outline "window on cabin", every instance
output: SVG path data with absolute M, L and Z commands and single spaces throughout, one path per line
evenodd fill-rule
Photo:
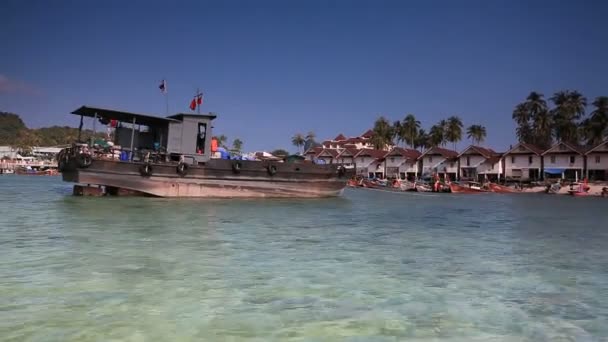
M 550 162 L 554 164 L 555 162 L 556 164 L 556 157 L 554 156 L 550 156 Z
M 428 158 L 429 162 L 432 162 L 433 161 L 432 156 L 429 156 Z
M 574 164 L 575 162 L 575 158 L 576 160 L 575 156 L 570 156 L 570 164 Z
M 533 156 L 529 156 L 529 164 L 532 164 L 533 162 Z
M 511 163 L 514 164 L 515 164 L 516 158 L 515 156 L 511 156 Z
M 198 131 L 196 143 L 196 152 L 199 154 L 204 154 L 205 152 L 206 132 L 207 124 L 205 123 L 199 123 L 198 126 Z
M 468 155 L 466 158 L 466 165 L 469 166 L 470 166 L 470 158 Z
M 600 163 L 600 156 L 595 156 L 595 163 L 598 164 Z

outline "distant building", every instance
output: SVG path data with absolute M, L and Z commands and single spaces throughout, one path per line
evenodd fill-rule
M 386 178 L 394 178 L 414 180 L 418 177 L 418 159 L 421 154 L 419 151 L 411 149 L 407 149 L 399 147 L 395 147 L 384 156 L 386 165 Z
M 523 143 L 519 143 L 503 154 L 504 174 L 506 180 L 525 181 L 537 181 L 541 179 L 542 174 L 541 174 L 543 165 L 542 160 L 542 149 L 532 144 Z
M 432 147 L 420 155 L 418 159 L 421 165 L 421 178 L 429 178 L 436 174 L 442 179 L 447 178 L 452 181 L 457 179 L 458 171 L 458 153 L 455 151 L 439 147 Z
M 17 149 L 14 149 L 10 146 L 0 146 L 0 159 L 1 159 L 6 157 L 10 159 L 14 159 L 17 158 L 18 154 L 18 153 Z
M 586 161 L 586 176 L 589 180 L 593 180 L 604 181 L 608 180 L 608 140 L 605 141 L 590 149 L 585 153 Z
M 584 151 L 582 147 L 569 144 L 561 141 L 542 153 L 544 166 L 543 170 L 546 178 L 558 178 L 574 180 L 576 181 L 583 177 L 584 164 Z
M 501 154 L 496 152 L 491 149 L 479 146 L 471 145 L 462 151 L 458 156 L 459 171 L 458 175 L 458 179 L 472 181 L 482 181 L 486 180 L 495 181 L 499 181 L 502 171 Z

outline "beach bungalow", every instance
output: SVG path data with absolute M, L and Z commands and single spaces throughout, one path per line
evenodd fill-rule
M 354 163 L 354 158 L 355 156 L 359 151 L 353 148 L 345 148 L 336 156 L 335 161 L 335 162 L 343 165 L 347 167 L 353 166 L 355 162 Z
M 315 157 L 316 161 L 317 160 L 323 161 L 324 164 L 330 164 L 337 163 L 336 158 L 339 153 L 339 151 L 335 149 L 322 149 Z
M 541 180 L 541 173 L 543 165 L 542 162 L 542 149 L 532 144 L 522 143 L 518 143 L 503 155 L 504 165 L 504 175 L 506 180 L 525 181 L 534 181 Z
M 586 159 L 586 176 L 589 180 L 594 181 L 608 181 L 608 140 L 605 141 L 590 149 L 585 153 Z
M 309 149 L 304 153 L 304 155 L 305 159 L 311 161 L 315 160 L 316 156 L 323 150 L 323 147 L 313 147 Z
M 396 147 L 385 155 L 386 171 L 386 178 L 392 178 L 407 179 L 412 181 L 416 179 L 418 175 L 418 158 L 421 154 L 418 150 L 408 149 Z
M 374 149 L 360 149 L 354 157 L 354 161 L 356 165 L 356 174 L 372 178 L 384 178 L 386 173 L 385 166 L 385 159 L 386 151 Z
M 421 170 L 421 178 L 429 178 L 433 176 L 433 174 L 438 174 L 442 179 L 446 176 L 451 180 L 457 179 L 458 171 L 458 153 L 455 151 L 439 147 L 432 147 L 420 155 L 418 159 L 421 164 L 420 170 Z
M 498 181 L 502 172 L 501 154 L 497 153 L 491 149 L 479 146 L 471 145 L 464 150 L 458 155 L 460 171 L 459 174 L 459 179 L 471 181 L 484 181 L 482 180 Z
M 543 160 L 543 170 L 545 178 L 558 178 L 577 181 L 583 176 L 584 164 L 584 156 L 583 149 L 579 146 L 574 145 L 564 142 L 560 142 L 551 147 L 542 154 Z

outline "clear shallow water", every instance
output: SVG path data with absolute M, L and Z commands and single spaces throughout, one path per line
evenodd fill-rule
M 54 177 L 0 176 L 0 341 L 400 341 L 405 340 L 608 341 L 608 200 L 530 195 L 479 195 L 471 196 L 400 194 L 348 189 L 343 198 L 318 200 L 173 200 L 142 198 L 79 198 L 70 196 L 71 186 Z

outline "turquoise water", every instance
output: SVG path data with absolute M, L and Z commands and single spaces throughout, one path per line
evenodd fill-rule
M 0 341 L 413 341 L 417 340 L 482 341 L 607 341 L 608 337 L 608 200 L 536 195 L 449 195 L 399 194 L 347 189 L 343 198 L 316 200 L 173 200 L 146 198 L 80 198 L 70 196 L 71 188 L 57 177 L 0 176 Z

